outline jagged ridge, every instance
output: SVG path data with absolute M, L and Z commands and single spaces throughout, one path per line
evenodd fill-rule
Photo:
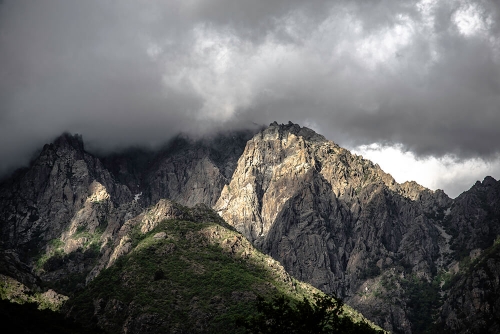
M 157 201 L 169 198 L 191 206 L 198 202 L 215 207 L 225 219 L 263 251 L 282 263 L 291 274 L 327 292 L 336 292 L 384 327 L 398 333 L 417 333 L 427 330 L 447 293 L 453 298 L 456 280 L 448 279 L 467 258 L 475 256 L 491 245 L 499 230 L 499 182 L 489 177 L 453 201 L 441 191 L 431 191 L 413 182 L 400 184 L 371 162 L 353 154 L 311 130 L 291 123 L 284 125 L 274 123 L 245 143 L 249 133 L 195 141 L 179 137 L 159 152 L 131 151 L 100 158 L 86 152 L 81 137 L 65 135 L 45 147 L 29 168 L 20 171 L 0 185 L 0 230 L 1 250 L 0 273 L 13 277 L 30 286 L 44 283 L 70 295 L 79 292 L 102 271 L 134 248 L 126 237 L 133 225 L 153 226 L 179 208 Z M 441 318 L 446 318 L 450 308 L 444 308 Z
M 324 291 L 337 293 L 385 328 L 398 333 L 422 332 L 430 328 L 434 314 L 439 306 L 439 273 L 448 271 L 452 265 L 453 253 L 454 240 L 446 239 L 452 232 L 446 222 L 463 216 L 453 205 L 460 202 L 451 200 L 442 190 L 432 191 L 412 182 L 400 184 L 371 162 L 353 154 L 310 130 L 291 123 L 284 125 L 273 123 L 248 142 L 231 181 L 224 189 L 215 207 L 224 219 L 233 225 L 264 251 L 282 263 L 294 276 L 311 284 Z M 488 205 L 498 207 L 498 197 L 492 197 Z M 487 244 L 492 242 L 479 238 Z M 424 297 L 427 293 L 435 297 Z M 463 208 L 463 203 L 456 206 Z

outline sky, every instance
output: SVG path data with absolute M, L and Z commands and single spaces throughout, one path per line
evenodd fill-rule
M 65 131 L 82 134 L 87 147 L 110 151 L 133 145 L 159 145 L 181 131 L 198 135 L 229 128 L 234 129 L 260 124 L 293 122 L 313 129 L 339 144 L 376 162 L 399 182 L 414 180 L 432 189 L 440 188 L 453 198 L 487 175 L 500 177 L 500 2 L 493 0 L 426 0 L 328 1 L 268 0 L 260 1 L 210 0 L 159 1 L 151 0 L 0 0 L 0 175 L 5 175 L 13 169 L 27 163 L 36 150 Z

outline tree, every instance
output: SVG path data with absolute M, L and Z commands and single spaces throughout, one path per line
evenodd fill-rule
M 342 315 L 342 311 L 343 301 L 332 296 L 321 294 L 314 294 L 312 302 L 305 297 L 301 301 L 293 302 L 288 299 L 283 295 L 275 296 L 272 300 L 267 301 L 262 297 L 257 297 L 257 315 L 247 318 L 245 322 L 245 327 L 252 333 L 258 334 L 271 333 L 282 333 L 293 334 L 316 333 L 377 333 L 382 332 L 374 329 L 365 322 L 354 323 L 349 317 Z

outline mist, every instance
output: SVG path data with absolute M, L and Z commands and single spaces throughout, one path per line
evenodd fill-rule
M 134 145 L 156 147 L 181 132 L 197 136 L 225 129 L 236 129 L 261 124 L 294 122 L 312 128 L 339 144 L 354 150 L 371 145 L 398 148 L 413 155 L 415 161 L 447 161 L 448 170 L 429 165 L 433 188 L 441 187 L 456 194 L 475 182 L 465 173 L 443 175 L 457 167 L 467 168 L 473 160 L 489 175 L 500 178 L 500 130 L 500 5 L 494 1 L 361 1 L 257 1 L 237 3 L 233 1 L 140 1 L 4 0 L 0 5 L 0 176 L 26 163 L 36 150 L 65 131 L 82 134 L 88 147 L 110 152 Z M 401 165 L 401 158 L 386 155 L 382 160 L 391 162 L 391 166 Z M 449 187 L 451 175 L 461 189 Z

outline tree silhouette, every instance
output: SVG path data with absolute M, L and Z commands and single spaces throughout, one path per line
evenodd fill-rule
M 367 323 L 363 321 L 355 323 L 348 317 L 342 315 L 342 310 L 343 302 L 329 295 L 315 294 L 312 302 L 305 297 L 301 301 L 295 302 L 286 299 L 284 295 L 275 296 L 272 300 L 267 301 L 262 297 L 257 297 L 257 314 L 246 319 L 245 326 L 250 332 L 255 334 L 274 333 L 300 334 L 311 333 L 384 333 L 373 328 Z

